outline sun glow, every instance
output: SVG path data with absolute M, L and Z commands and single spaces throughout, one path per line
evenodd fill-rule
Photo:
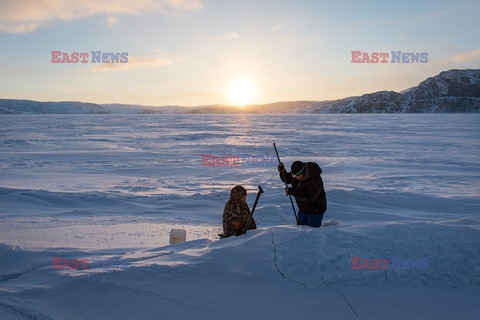
M 253 82 L 247 78 L 238 78 L 231 83 L 226 92 L 226 96 L 229 102 L 237 106 L 244 106 L 250 104 L 252 104 L 257 97 L 258 96 L 258 92 Z

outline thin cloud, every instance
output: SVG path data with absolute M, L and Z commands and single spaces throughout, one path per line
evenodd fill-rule
M 201 7 L 202 7 L 202 3 L 198 0 L 164 0 L 163 2 L 170 7 L 175 9 L 188 10 L 195 9 Z
M 277 25 L 275 26 L 269 29 L 271 30 L 269 31 L 276 32 L 280 30 L 285 28 L 287 26 L 283 25 Z
M 234 33 L 227 34 L 214 37 L 204 38 L 204 40 L 213 41 L 221 41 L 235 39 L 241 38 L 241 37 L 238 33 L 234 32 Z
M 1 23 L 0 21 L 0 33 L 15 34 L 22 34 L 34 32 L 40 29 L 41 29 L 42 25 L 39 23 L 20 23 L 16 24 L 8 23 Z
M 377 18 L 360 21 L 355 21 L 351 23 L 366 25 L 387 25 L 392 26 L 396 25 L 417 24 L 424 24 L 428 21 L 436 20 L 441 19 L 448 15 L 448 11 L 444 10 L 438 11 L 430 12 L 423 14 L 407 16 L 397 17 L 399 18 L 381 16 Z
M 478 59 L 480 59 L 480 49 L 476 49 L 476 50 L 467 51 L 467 52 L 460 53 L 450 56 L 450 60 L 457 63 L 465 63 L 472 62 Z
M 117 24 L 118 22 L 118 21 L 115 17 L 111 16 L 107 16 L 106 21 L 107 25 L 111 27 Z
M 141 14 L 152 11 L 158 11 L 162 12 L 171 11 L 191 10 L 202 6 L 200 0 L 137 0 L 135 1 L 123 0 L 112 1 L 108 0 L 17 0 L 13 1 L 9 0 L 0 0 L 0 33 L 27 33 L 35 31 L 45 26 L 50 23 L 58 21 L 70 21 L 103 14 L 110 17 L 109 25 L 117 20 L 112 20 L 115 15 L 130 14 Z
M 172 62 L 169 58 L 163 57 L 138 56 L 136 57 L 128 57 L 128 63 L 104 63 L 94 64 L 89 68 L 93 72 L 102 72 L 111 71 L 128 70 L 140 68 L 152 68 L 163 67 L 171 64 Z

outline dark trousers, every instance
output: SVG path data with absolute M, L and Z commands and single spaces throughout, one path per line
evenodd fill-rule
M 312 227 L 317 228 L 321 226 L 324 214 L 306 214 L 299 210 L 298 213 L 298 221 L 297 225 L 306 225 Z

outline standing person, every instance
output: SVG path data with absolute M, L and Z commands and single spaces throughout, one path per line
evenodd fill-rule
M 305 225 L 317 228 L 321 226 L 323 217 L 327 207 L 326 195 L 321 175 L 322 171 L 318 164 L 313 162 L 308 162 L 294 161 L 291 166 L 291 172 L 287 172 L 283 163 L 279 163 L 278 168 L 281 180 L 292 186 L 285 188 L 286 194 L 294 196 L 299 209 L 298 214 L 298 225 Z
M 250 210 L 246 201 L 247 195 L 247 191 L 244 187 L 237 185 L 231 189 L 230 198 L 225 205 L 223 213 L 223 220 L 222 218 L 223 226 L 223 237 L 228 237 L 233 235 L 238 236 L 243 234 L 246 224 L 247 224 L 251 214 Z M 253 216 L 247 229 L 247 230 L 256 229 L 256 224 Z

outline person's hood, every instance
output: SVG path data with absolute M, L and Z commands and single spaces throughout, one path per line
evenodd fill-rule
M 236 203 L 240 203 L 242 202 L 242 198 L 247 195 L 247 192 L 245 188 L 239 185 L 238 185 L 233 188 L 232 188 L 230 196 L 230 201 Z
M 320 175 L 322 172 L 321 168 L 316 163 L 312 162 L 306 162 L 305 165 L 306 166 L 304 180 L 308 179 L 308 178 Z

